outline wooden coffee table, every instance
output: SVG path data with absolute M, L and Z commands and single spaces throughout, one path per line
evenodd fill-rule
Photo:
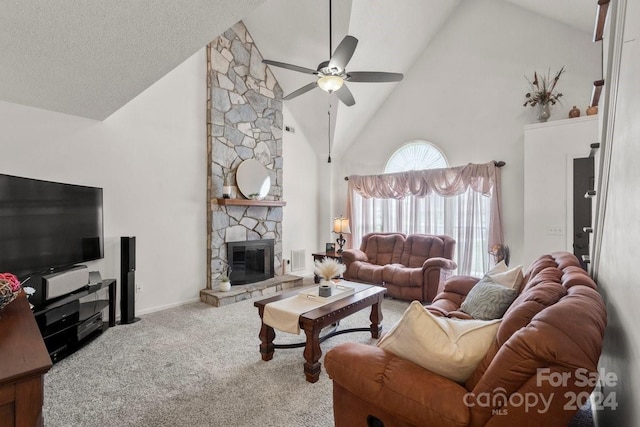
M 275 348 L 287 348 L 304 347 L 304 371 L 307 381 L 313 383 L 318 381 L 321 370 L 321 364 L 319 360 L 322 354 L 320 343 L 332 336 L 339 334 L 358 331 L 370 331 L 372 338 L 378 338 L 382 329 L 381 322 L 383 317 L 381 307 L 386 289 L 378 286 L 371 286 L 369 288 L 300 315 L 299 326 L 305 332 L 306 338 L 305 343 L 280 345 L 274 344 L 275 332 L 272 327 L 262 322 L 259 337 L 261 341 L 260 348 L 262 360 L 267 361 L 272 360 Z M 333 325 L 337 326 L 340 320 L 371 305 L 370 323 L 369 327 L 335 330 L 321 337 L 320 334 L 323 328 Z M 294 296 L 301 291 L 297 290 L 254 302 L 254 306 L 258 308 L 261 320 L 263 319 L 265 304 Z

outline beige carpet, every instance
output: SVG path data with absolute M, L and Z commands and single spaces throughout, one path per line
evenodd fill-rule
M 83 349 L 55 365 L 45 377 L 45 395 L 44 414 L 46 427 L 202 426 L 258 426 L 327 427 L 333 425 L 331 383 L 323 369 L 320 379 L 316 384 L 306 383 L 303 371 L 302 348 L 276 350 L 273 360 L 266 362 L 262 361 L 258 350 L 260 321 L 252 300 L 216 309 L 200 302 L 143 316 L 140 322 L 111 328 Z M 383 329 L 388 330 L 409 306 L 407 302 L 388 299 L 383 302 Z M 321 345 L 324 352 L 341 342 L 350 341 L 373 343 L 369 333 L 357 332 L 332 337 Z M 342 328 L 368 326 L 369 309 L 341 321 Z M 278 333 L 275 341 L 288 343 L 303 340 L 304 334 L 299 336 Z
M 216 309 L 200 302 L 143 316 L 140 322 L 111 328 L 83 349 L 55 365 L 45 377 L 44 417 L 46 427 L 144 427 L 167 426 L 176 427 L 221 426 L 333 427 L 331 382 L 323 369 L 319 381 L 314 384 L 306 383 L 303 371 L 302 348 L 276 350 L 272 361 L 262 361 L 258 350 L 260 321 L 252 300 Z M 388 330 L 399 319 L 409 303 L 385 298 L 383 305 L 383 329 Z M 342 342 L 351 341 L 374 343 L 367 331 L 334 336 L 320 345 L 324 352 Z M 341 328 L 368 326 L 369 309 L 341 321 Z M 589 410 L 579 412 L 569 426 L 584 427 L 594 425 Z M 303 340 L 304 334 L 296 336 L 279 332 L 275 342 L 289 343 Z

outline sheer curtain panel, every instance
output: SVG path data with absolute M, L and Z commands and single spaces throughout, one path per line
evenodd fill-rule
M 357 247 L 367 232 L 399 232 L 407 234 L 446 234 L 456 239 L 457 274 L 482 275 L 489 264 L 489 250 L 495 244 L 503 245 L 503 234 L 500 189 L 500 170 L 493 162 L 483 164 L 470 164 L 458 167 L 362 176 L 349 176 L 347 210 L 351 223 L 353 245 Z

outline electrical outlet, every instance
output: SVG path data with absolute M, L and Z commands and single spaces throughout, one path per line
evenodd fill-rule
M 547 226 L 547 235 L 552 235 L 559 236 L 564 235 L 564 231 L 563 227 L 559 226 Z
M 136 282 L 136 287 L 135 289 L 136 293 L 141 293 L 143 290 L 143 283 L 139 282 L 137 284 Z

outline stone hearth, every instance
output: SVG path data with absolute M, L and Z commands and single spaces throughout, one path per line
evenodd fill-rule
M 233 285 L 230 290 L 225 292 L 220 290 L 217 286 L 212 289 L 204 289 L 200 291 L 200 298 L 202 302 L 218 307 L 231 304 L 248 299 L 258 297 L 267 297 L 281 291 L 303 286 L 303 278 L 299 276 L 285 274 L 263 281 L 245 285 Z

